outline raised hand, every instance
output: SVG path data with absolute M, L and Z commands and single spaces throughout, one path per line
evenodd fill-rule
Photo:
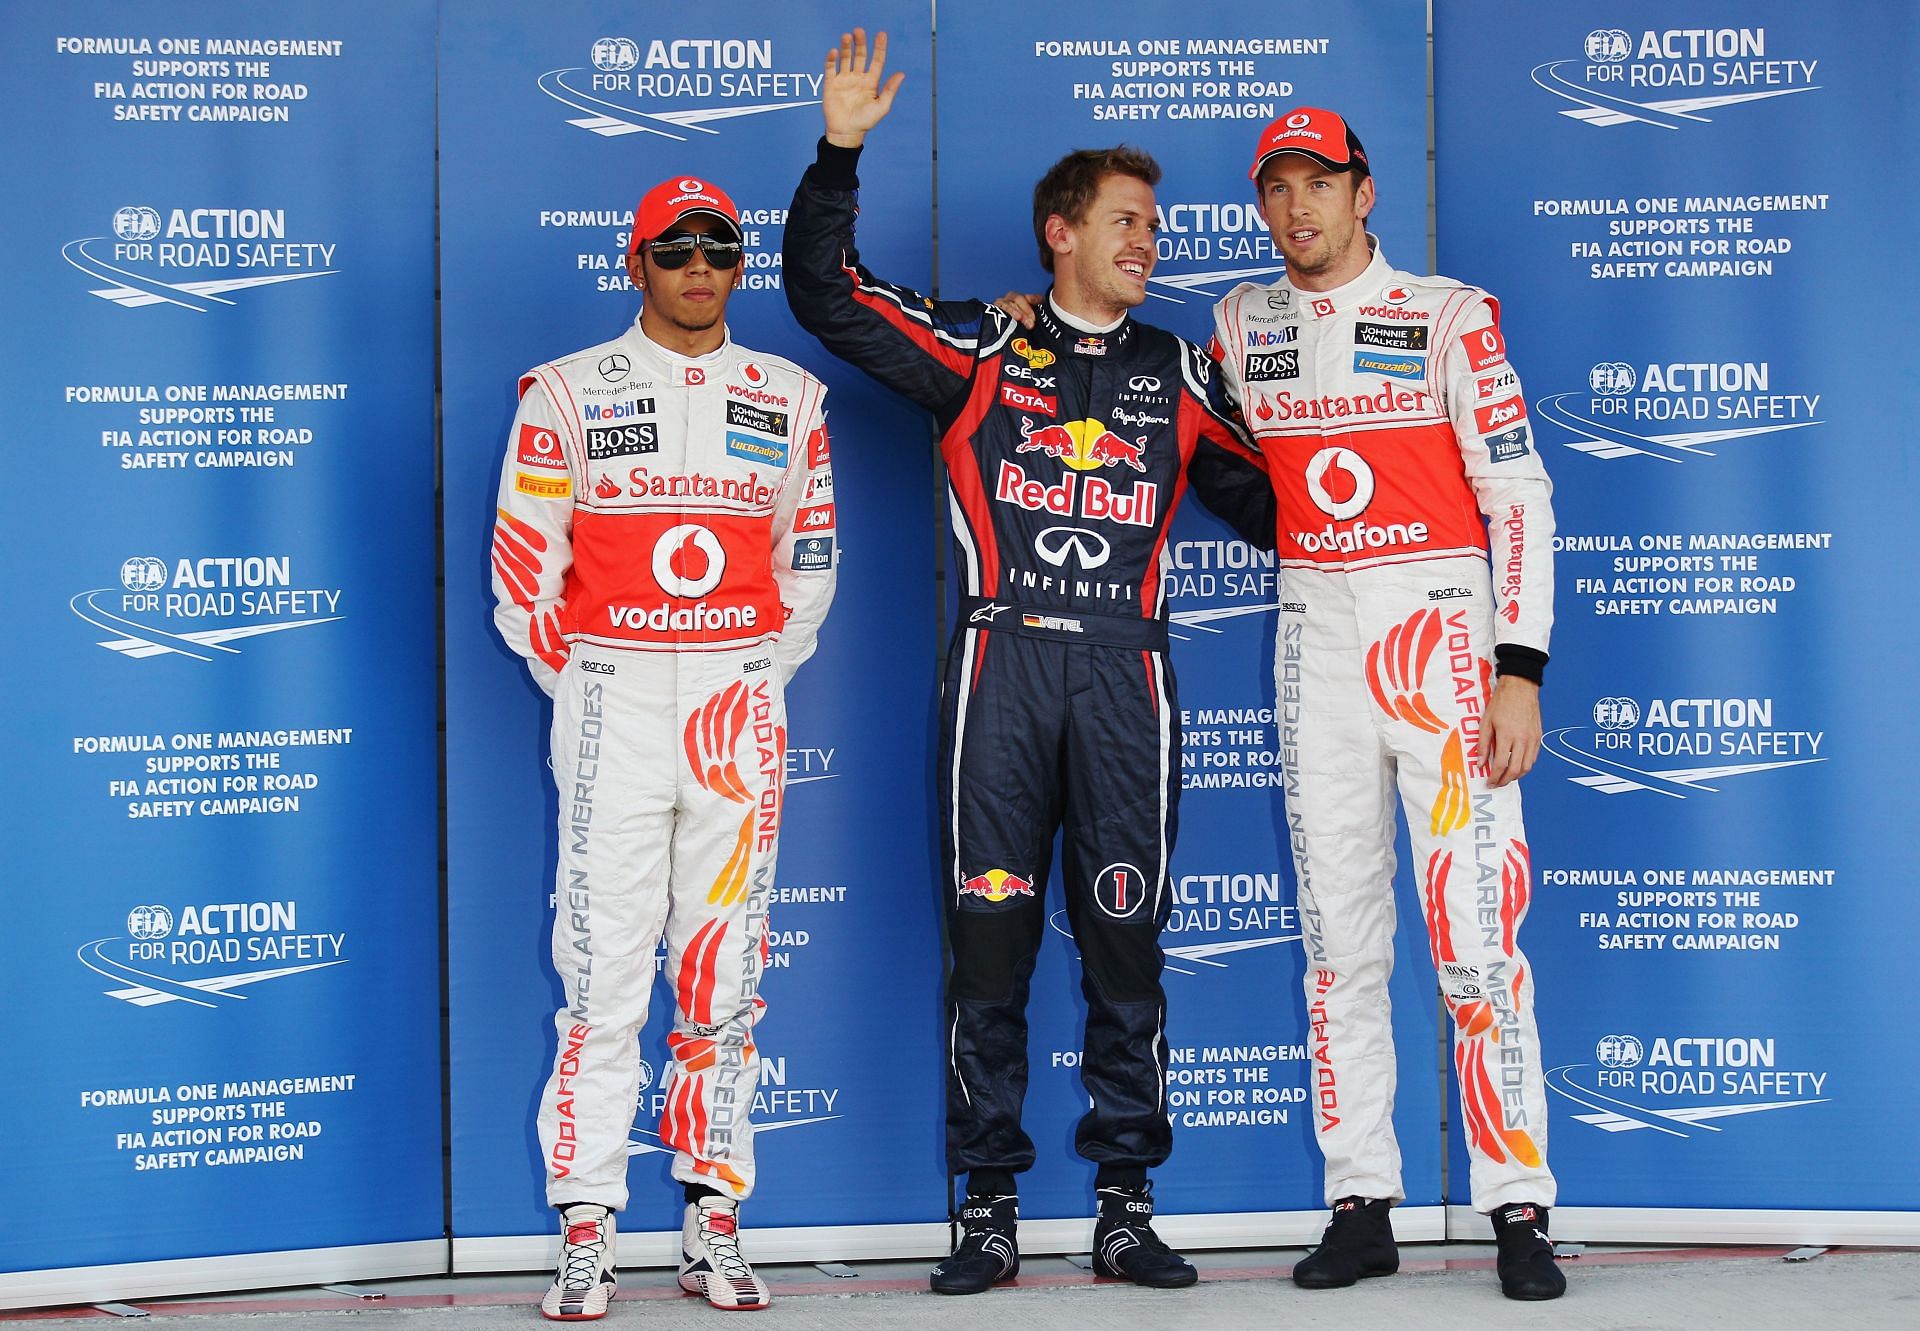
M 849 34 L 843 33 L 838 46 L 827 53 L 821 98 L 828 141 L 840 147 L 859 147 L 867 133 L 888 115 L 896 92 L 904 81 L 904 73 L 896 72 L 882 85 L 888 38 L 884 32 L 876 33 L 870 58 L 865 30 L 857 27 Z

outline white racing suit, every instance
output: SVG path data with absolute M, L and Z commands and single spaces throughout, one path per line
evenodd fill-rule
M 1326 1160 L 1325 1197 L 1404 1198 L 1393 1120 L 1395 1069 L 1388 991 L 1394 929 L 1394 789 L 1405 809 L 1431 951 L 1454 1027 L 1454 1049 L 1475 1210 L 1556 1199 L 1546 1162 L 1547 1118 L 1529 965 L 1516 940 L 1533 883 L 1517 784 L 1490 790 L 1482 724 L 1495 668 L 1536 679 L 1545 663 L 1552 608 L 1550 485 L 1534 447 L 1519 384 L 1506 360 L 1495 301 L 1474 287 L 1394 270 L 1376 253 L 1363 275 L 1331 292 L 1241 284 L 1216 307 L 1216 354 L 1278 490 L 1281 590 L 1276 675 L 1287 814 L 1308 956 L 1305 977 L 1316 1133 Z
M 673 1176 L 745 1198 L 754 1182 L 750 1110 L 760 1069 L 754 1041 L 782 796 L 786 682 L 812 652 L 836 579 L 832 482 L 820 381 L 788 362 L 728 343 L 693 360 L 651 343 L 636 325 L 619 338 L 527 372 L 500 482 L 493 556 L 496 625 L 555 701 L 550 749 L 560 805 L 553 960 L 563 986 L 555 1063 L 537 1115 L 550 1204 L 624 1205 L 641 1067 L 636 1037 L 646 1017 L 661 936 L 677 1003 L 658 1139 L 675 1153 Z

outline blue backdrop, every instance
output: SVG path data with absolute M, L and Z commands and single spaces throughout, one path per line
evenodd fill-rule
M 1903 1017 L 1920 989 L 1897 946 L 1920 924 L 1898 755 L 1911 745 L 1913 466 L 1890 366 L 1915 339 L 1912 172 L 1919 137 L 1911 87 L 1920 29 L 1912 7 L 1878 7 L 1871 25 L 1845 26 L 1796 3 L 1462 3 L 1436 11 L 1440 254 L 1442 270 L 1504 294 L 1507 337 L 1557 489 L 1559 613 L 1546 692 L 1546 753 L 1527 790 L 1541 873 L 1528 946 L 1543 977 L 1539 996 L 1563 1206 L 1849 1211 L 1915 1209 L 1920 1149 L 1902 1130 L 1918 1047 Z
M 9 257 L 8 317 L 0 325 L 13 473 L 3 503 L 10 577 L 1 834 L 7 847 L 0 938 L 0 1050 L 8 1071 L 0 1197 L 0 1302 L 56 1301 L 57 1269 L 232 1255 L 216 1284 L 288 1280 L 291 1249 L 367 1248 L 334 1269 L 373 1275 L 430 1265 L 442 1250 L 437 964 L 433 429 L 433 6 L 423 0 L 344 10 L 315 3 L 86 3 L 8 10 L 0 53 L 0 171 L 10 184 L 0 241 Z M 195 1288 L 191 1266 L 147 1286 Z M 97 1298 L 120 1289 L 107 1271 L 84 1285 Z M 80 1205 L 84 1223 L 48 1223 Z

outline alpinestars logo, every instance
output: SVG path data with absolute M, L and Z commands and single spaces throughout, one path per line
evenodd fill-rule
M 1534 403 L 1538 416 L 1575 434 L 1565 446 L 1603 460 L 1637 457 L 1675 463 L 1716 455 L 1713 445 L 1817 425 L 1821 395 L 1778 391 L 1769 362 L 1721 361 L 1649 362 L 1641 368 L 1618 360 L 1593 365 L 1587 393 L 1558 393 Z
M 1650 793 L 1678 799 L 1718 791 L 1725 779 L 1823 762 L 1824 731 L 1775 729 L 1775 700 L 1768 698 L 1654 698 L 1644 707 L 1629 697 L 1602 697 L 1592 705 L 1593 726 L 1564 727 L 1550 731 L 1542 738 L 1545 751 L 1587 772 L 1569 780 L 1603 794 Z
M 176 207 L 164 211 L 144 204 L 118 207 L 111 220 L 113 237 L 91 236 L 70 241 L 61 249 L 64 260 L 89 278 L 107 285 L 89 289 L 91 294 L 129 309 L 164 304 L 200 312 L 237 304 L 228 293 L 333 274 L 337 244 L 289 238 L 285 209 Z
M 177 911 L 163 904 L 136 904 L 126 916 L 125 935 L 92 940 L 77 949 L 79 962 L 112 982 L 105 995 L 141 1008 L 177 1002 L 209 1008 L 246 1000 L 232 990 L 345 964 L 343 933 L 302 931 L 297 902 L 290 901 L 186 904 Z
M 290 556 L 179 557 L 171 564 L 157 556 L 145 555 L 126 558 L 119 569 L 120 591 L 107 587 L 83 591 L 70 598 L 70 607 L 81 620 L 113 635 L 97 645 L 133 659 L 175 654 L 202 661 L 239 654 L 236 640 L 343 620 L 340 589 L 294 586 Z
M 817 69 L 776 69 L 773 40 L 732 38 L 646 39 L 615 36 L 598 38 L 589 48 L 590 65 L 552 69 L 535 80 L 541 92 L 579 113 L 566 123 L 609 138 L 645 132 L 684 142 L 695 133 L 716 134 L 708 122 L 816 105 L 823 76 Z
M 1827 1071 L 1780 1070 L 1775 1037 L 1667 1036 L 1646 1041 L 1635 1035 L 1609 1033 L 1596 1043 L 1596 1067 L 1575 1063 L 1549 1069 L 1544 1080 L 1549 1090 L 1589 1110 L 1570 1117 L 1608 1133 L 1652 1132 L 1681 1138 L 1722 1131 L 1711 1120 L 1827 1103 Z
M 1592 126 L 1608 127 L 1632 123 L 1672 130 L 1713 120 L 1705 111 L 1815 90 L 1816 60 L 1799 60 L 1769 49 L 1765 28 L 1678 28 L 1634 34 L 1615 28 L 1587 33 L 1583 60 L 1571 58 L 1545 62 L 1531 69 L 1531 80 L 1549 94 L 1577 104 L 1559 113 Z

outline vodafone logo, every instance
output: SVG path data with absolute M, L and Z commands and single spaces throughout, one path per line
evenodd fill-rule
M 1286 119 L 1285 124 L 1288 129 L 1297 130 L 1304 128 L 1311 123 L 1311 117 L 1304 113 L 1296 113 Z
M 748 384 L 754 387 L 764 387 L 768 379 L 768 375 L 763 368 L 752 362 L 742 362 L 739 367 L 741 376 Z
M 1333 446 L 1321 449 L 1308 462 L 1305 473 L 1307 489 L 1315 505 L 1335 520 L 1342 521 L 1355 517 L 1367 509 L 1375 493 L 1375 479 L 1370 467 L 1360 455 L 1344 447 Z
M 529 424 L 522 424 L 519 431 L 518 444 L 518 462 L 523 466 L 559 470 L 564 469 L 566 464 L 558 436 L 553 430 Z
M 705 192 L 706 187 L 702 181 L 692 178 L 683 178 L 678 183 L 678 189 L 685 194 L 697 194 Z
M 665 594 L 676 597 L 694 598 L 706 595 L 718 586 L 723 576 L 726 560 L 724 549 L 712 531 L 705 527 L 692 524 L 679 524 L 668 529 L 657 541 L 652 555 L 652 572 L 657 583 Z
M 1402 305 L 1412 298 L 1412 292 L 1404 286 L 1395 286 L 1390 288 L 1382 294 L 1381 298 L 1387 305 Z

